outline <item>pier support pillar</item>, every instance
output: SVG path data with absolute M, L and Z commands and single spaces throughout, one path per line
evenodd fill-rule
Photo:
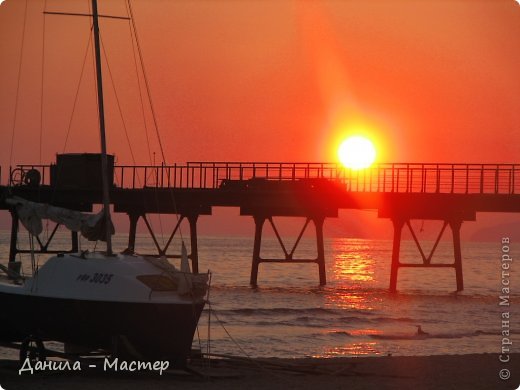
M 266 218 L 265 216 L 254 216 L 255 228 L 255 233 L 253 253 L 252 266 L 250 280 L 250 285 L 255 287 L 257 286 L 258 270 L 261 259 L 260 255 L 261 245 L 263 226 L 265 222 Z
M 318 264 L 319 270 L 319 275 L 320 285 L 322 286 L 326 285 L 326 274 L 325 263 L 324 244 L 323 231 L 324 217 L 319 217 L 317 218 L 313 218 L 313 223 L 314 221 L 316 231 L 317 249 L 317 258 L 316 260 Z
M 190 242 L 191 252 L 190 256 L 192 264 L 192 272 L 196 275 L 199 271 L 198 256 L 198 249 L 197 226 L 197 221 L 199 216 L 196 214 L 191 214 L 186 216 L 189 222 L 190 230 Z
M 19 219 L 17 214 L 15 210 L 10 210 L 10 212 L 12 220 L 11 229 L 10 244 L 9 259 L 9 263 L 12 263 L 16 261 L 16 256 L 18 252 L 17 244 L 17 240 L 19 227 Z
M 324 247 L 323 227 L 325 216 L 308 216 L 292 248 L 288 250 L 273 220 L 273 216 L 266 216 L 262 214 L 253 215 L 255 226 L 255 233 L 251 273 L 250 282 L 251 286 L 256 287 L 257 283 L 259 264 L 263 262 L 274 263 L 286 263 L 290 264 L 307 263 L 314 263 L 318 265 L 319 275 L 319 281 L 321 286 L 326 284 L 325 254 Z M 274 232 L 284 256 L 281 258 L 262 258 L 260 254 L 261 248 L 263 228 L 266 220 L 269 222 Z M 316 236 L 317 254 L 316 258 L 295 258 L 295 252 L 304 234 L 307 227 L 311 221 L 315 224 Z
M 78 253 L 79 251 L 79 241 L 78 232 L 72 231 L 71 231 L 71 252 L 74 253 Z
M 134 213 L 128 213 L 130 225 L 129 227 L 128 246 L 125 252 L 130 253 L 134 253 L 135 251 L 136 234 L 137 230 L 137 224 L 140 217 L 140 214 Z
M 462 259 L 461 250 L 460 229 L 463 221 L 457 220 L 453 220 L 449 222 L 452 232 L 453 241 L 454 249 L 454 266 L 456 275 L 456 279 L 457 291 L 462 291 L 464 288 L 463 278 Z
M 390 292 L 397 292 L 397 285 L 398 271 L 400 267 L 417 268 L 454 268 L 456 279 L 456 291 L 462 291 L 464 287 L 463 278 L 460 231 L 463 219 L 458 217 L 446 218 L 434 244 L 429 254 L 425 252 L 411 224 L 410 219 L 404 217 L 394 216 L 392 220 L 394 227 L 394 232 L 390 280 Z M 400 261 L 400 249 L 402 230 L 405 224 L 407 225 L 421 257 L 422 262 L 404 263 Z M 445 230 L 448 226 L 452 229 L 452 233 L 454 260 L 452 263 L 442 263 L 432 262 L 433 256 L 440 242 Z
M 161 246 L 145 214 L 140 214 L 148 230 L 157 250 L 157 254 L 151 254 L 147 256 L 174 258 L 180 259 L 182 255 L 168 254 L 168 249 L 178 231 L 180 231 L 181 224 L 186 219 L 188 220 L 190 229 L 190 247 L 191 253 L 187 256 L 191 261 L 191 269 L 193 273 L 199 273 L 199 267 L 197 225 L 198 218 L 200 214 L 196 211 L 191 211 L 191 210 L 178 215 L 177 222 L 170 236 L 164 246 Z M 130 214 L 131 222 L 129 240 L 129 247 L 127 251 L 133 250 L 135 242 L 135 226 L 140 215 L 131 216 Z M 181 232 L 181 238 L 183 241 L 183 236 Z
M 394 230 L 393 244 L 392 251 L 391 273 L 390 278 L 390 292 L 395 293 L 397 290 L 397 283 L 398 271 L 400 264 L 400 249 L 402 230 L 405 222 L 401 219 L 392 219 Z

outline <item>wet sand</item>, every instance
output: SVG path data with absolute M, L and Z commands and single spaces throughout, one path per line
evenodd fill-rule
M 281 389 L 426 389 L 517 389 L 520 384 L 520 354 L 510 354 L 510 363 L 501 363 L 497 354 L 479 354 L 477 355 L 456 355 L 413 357 L 376 357 L 321 359 L 225 359 L 211 360 L 209 369 L 206 361 L 195 362 L 190 366 L 200 375 L 195 375 L 175 370 L 168 370 L 161 376 L 156 372 L 140 372 L 136 373 L 107 371 L 85 367 L 80 371 L 40 372 L 32 374 L 25 372 L 19 375 L 18 370 L 18 362 L 8 361 L 0 361 L 0 385 L 6 390 L 28 389 L 41 390 L 73 389 L 118 390 L 149 389 L 157 390 L 170 389 L 186 389 L 190 390 L 205 389 L 258 389 L 262 390 Z M 509 380 L 501 380 L 498 373 L 503 369 L 507 369 L 512 373 Z

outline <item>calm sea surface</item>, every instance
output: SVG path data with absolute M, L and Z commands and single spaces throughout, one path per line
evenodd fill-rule
M 319 287 L 317 264 L 261 264 L 259 274 L 259 288 L 253 289 L 249 285 L 253 240 L 248 238 L 226 238 L 200 237 L 199 242 L 200 271 L 212 270 L 210 301 L 201 318 L 194 345 L 207 351 L 209 334 L 211 353 L 258 357 L 323 357 L 369 355 L 415 355 L 489 353 L 501 352 L 501 313 L 506 309 L 498 305 L 501 285 L 501 242 L 463 243 L 463 257 L 465 292 L 455 294 L 454 269 L 399 269 L 398 294 L 388 293 L 392 241 L 335 238 L 325 240 L 327 287 Z M 513 344 L 512 351 L 520 352 L 520 243 L 512 242 L 510 255 L 514 258 L 510 280 L 512 290 L 510 311 Z M 262 257 L 280 257 L 282 253 L 276 238 L 263 238 Z M 402 262 L 418 262 L 420 256 L 413 241 L 403 241 L 401 258 Z M 451 262 L 453 257 L 451 242 L 441 242 L 433 262 Z M 314 240 L 304 238 L 294 257 L 307 258 L 316 256 Z M 9 241 L 8 232 L 0 232 L 0 254 L 4 264 L 7 260 Z M 151 252 L 154 246 L 150 238 L 138 237 L 138 246 L 141 252 Z M 414 335 L 418 324 L 430 335 L 420 338 Z M 126 238 L 118 235 L 115 246 L 121 249 L 125 248 Z M 0 357 L 17 356 L 12 350 L 0 349 Z M 82 249 L 95 249 L 91 243 L 82 243 Z M 24 269 L 30 273 L 30 262 L 26 257 Z M 179 243 L 175 241 L 173 251 L 179 251 Z M 39 260 L 42 264 L 47 256 L 40 255 Z M 433 243 L 425 242 L 427 252 Z M 57 238 L 63 240 L 67 237 L 63 234 Z M 294 239 L 286 243 L 291 247 Z

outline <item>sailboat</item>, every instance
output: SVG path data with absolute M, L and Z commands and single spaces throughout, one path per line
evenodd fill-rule
M 191 274 L 189 267 L 186 249 L 182 244 L 181 269 L 177 269 L 165 259 L 153 258 L 127 253 L 113 253 L 111 239 L 113 232 L 111 221 L 106 148 L 97 0 L 92 0 L 92 11 L 99 111 L 99 127 L 101 138 L 103 209 L 99 215 L 88 215 L 47 205 L 38 204 L 18 198 L 8 200 L 29 233 L 38 234 L 41 230 L 41 218 L 48 218 L 93 237 L 102 232 L 101 240 L 106 241 L 106 251 L 69 253 L 58 254 L 50 258 L 30 277 L 24 278 L 17 272 L 4 266 L 0 267 L 8 276 L 0 280 L 0 343 L 21 343 L 21 359 L 26 356 L 29 345 L 36 344 L 34 356 L 41 359 L 45 357 L 44 341 L 51 340 L 64 343 L 65 351 L 100 352 L 111 355 L 150 360 L 165 359 L 183 366 L 189 354 L 197 324 L 205 303 L 204 299 L 208 286 L 208 274 Z

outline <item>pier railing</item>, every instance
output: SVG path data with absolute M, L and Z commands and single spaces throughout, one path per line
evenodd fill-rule
M 147 188 L 166 188 L 211 189 L 221 188 L 224 183 L 237 182 L 246 182 L 251 180 L 296 181 L 314 179 L 326 179 L 344 186 L 345 190 L 355 192 L 385 192 L 487 194 L 520 194 L 520 164 L 468 164 L 394 163 L 378 164 L 366 169 L 353 170 L 334 163 L 296 163 L 254 162 L 190 162 L 182 164 L 147 166 L 143 165 L 120 165 L 114 167 L 114 183 L 115 187 L 132 189 Z M 27 184 L 27 172 L 32 169 L 39 170 L 41 184 L 50 185 L 50 165 L 20 165 L 10 169 L 9 181 L 11 185 Z

